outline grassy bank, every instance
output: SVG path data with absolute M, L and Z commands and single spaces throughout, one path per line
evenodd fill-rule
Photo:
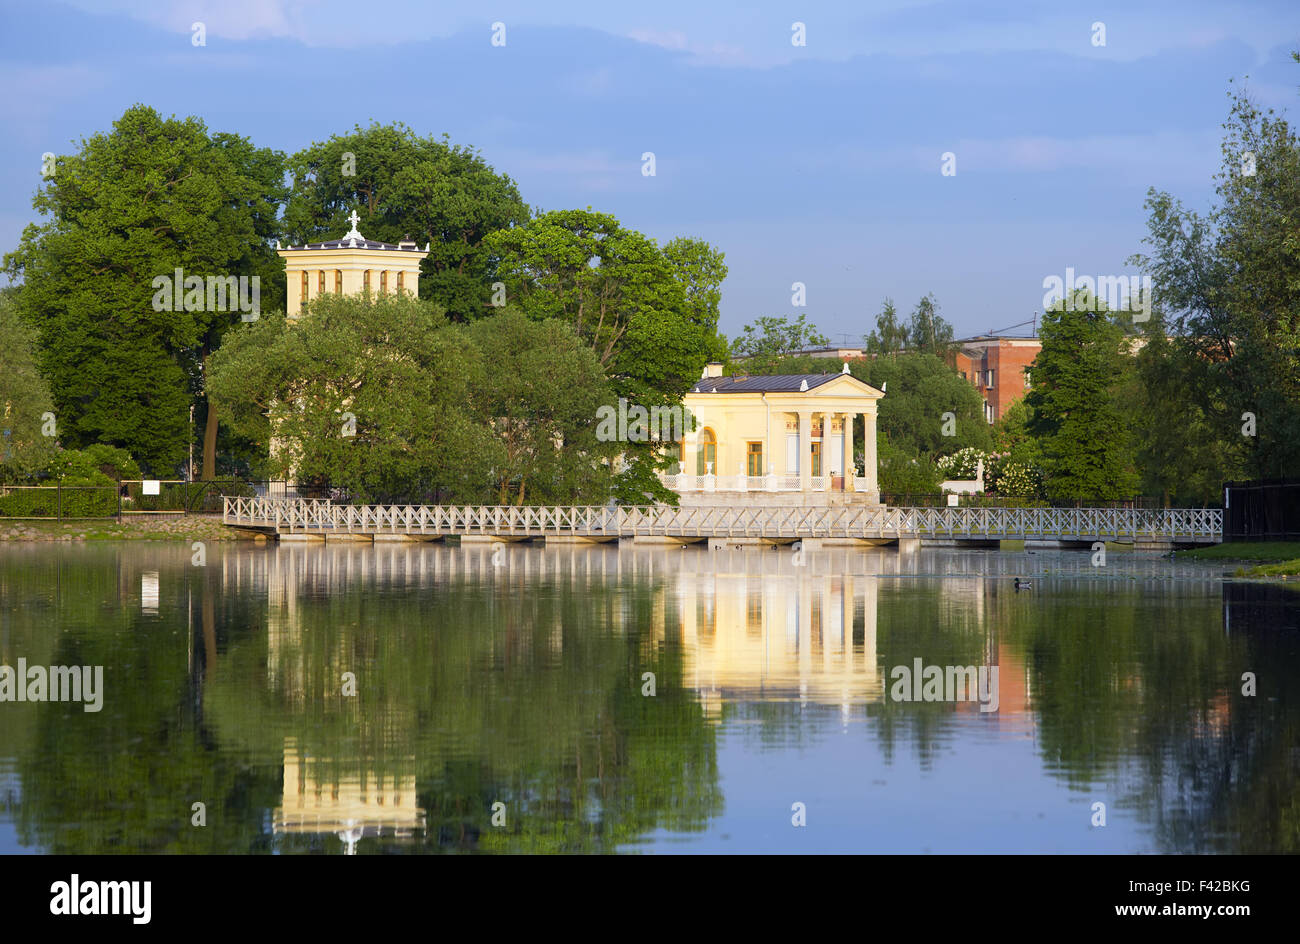
M 1232 542 L 1177 552 L 1178 559 L 1201 560 L 1278 561 L 1292 561 L 1300 558 L 1300 542 Z
M 236 539 L 234 533 L 222 526 L 220 515 L 153 516 L 125 517 L 120 524 L 114 519 L 102 519 L 67 521 L 36 519 L 14 519 L 0 518 L 0 542 L 74 542 L 131 540 L 220 541 Z
M 1300 558 L 1278 563 L 1260 565 L 1250 568 L 1238 568 L 1235 576 L 1248 577 L 1257 577 L 1300 576 Z

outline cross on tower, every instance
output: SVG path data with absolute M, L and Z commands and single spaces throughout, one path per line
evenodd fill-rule
M 351 224 L 351 230 L 342 238 L 347 239 L 352 238 L 363 239 L 358 229 L 359 217 L 355 209 L 350 214 L 348 218 Z

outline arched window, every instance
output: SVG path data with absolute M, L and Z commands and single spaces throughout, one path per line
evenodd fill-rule
M 341 270 L 335 270 L 334 277 L 335 292 L 341 294 L 343 290 L 343 275 Z
M 711 474 L 718 474 L 717 459 L 717 450 L 716 439 L 712 430 L 707 427 L 701 431 L 698 442 L 697 455 L 697 475 Z
M 387 293 L 388 277 L 388 273 L 385 269 L 380 272 L 380 293 Z
M 318 294 L 324 294 L 326 290 L 326 278 L 324 270 L 319 270 L 318 275 Z
M 398 292 L 401 293 L 404 289 L 404 272 L 398 271 L 397 275 L 396 286 Z
M 307 270 L 303 270 L 301 280 L 301 303 L 305 304 L 309 299 L 309 290 L 310 286 L 309 279 L 309 273 Z
M 371 270 L 364 270 L 363 275 L 363 291 L 369 291 L 371 284 Z

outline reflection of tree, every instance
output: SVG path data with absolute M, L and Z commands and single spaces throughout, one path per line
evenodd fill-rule
M 966 607 L 931 585 L 906 584 L 880 589 L 876 647 L 885 691 L 882 703 L 867 707 L 874 735 L 887 762 L 892 762 L 900 736 L 914 745 L 922 770 L 930 769 L 954 723 L 953 705 L 939 702 L 894 702 L 889 694 L 894 682 L 892 671 L 897 665 L 913 668 L 916 657 L 925 665 L 979 665 L 987 663 L 984 620 L 976 607 Z
M 1052 581 L 1050 594 L 1011 599 L 996 616 L 1013 648 L 1023 648 L 1030 663 L 1041 748 L 1048 770 L 1079 790 L 1104 780 L 1114 785 L 1123 805 L 1151 824 L 1159 849 L 1168 852 L 1294 852 L 1300 850 L 1300 768 L 1294 756 L 1300 729 L 1294 685 L 1300 669 L 1294 634 L 1283 629 L 1280 613 L 1300 605 L 1300 596 L 1288 592 L 1274 601 L 1274 610 L 1242 609 L 1226 633 L 1216 591 L 1174 582 L 1164 590 L 1121 587 L 1109 581 Z M 1248 670 L 1258 673 L 1261 693 L 1253 698 L 1241 696 L 1241 675 Z M 1223 591 L 1257 596 L 1261 589 L 1225 584 Z
M 142 615 L 134 598 L 140 574 L 120 566 L 116 553 L 87 549 L 59 567 L 65 571 L 56 581 L 46 578 L 23 583 L 25 590 L 5 600 L 28 598 L 32 606 L 16 606 L 13 618 L 41 631 L 31 635 L 58 641 L 41 657 L 48 664 L 105 666 L 103 710 L 86 713 L 78 702 L 28 705 L 30 733 L 17 762 L 23 790 L 17 828 L 21 842 L 55 853 L 97 853 L 246 852 L 265 847 L 260 810 L 275 798 L 275 781 L 218 752 L 209 741 L 187 687 L 186 594 L 166 596 L 157 617 Z M 190 575 L 187 552 L 162 570 L 171 586 L 184 586 Z M 217 602 L 220 626 L 246 626 L 246 616 L 225 599 Z M 206 802 L 208 827 L 191 826 L 191 803 Z M 6 562 L 0 582 L 13 575 L 13 565 Z M 20 653 L 32 659 L 32 648 Z M 50 587 L 56 588 L 49 606 Z
M 654 828 L 699 829 L 720 809 L 714 738 L 698 704 L 682 689 L 680 657 L 646 647 L 655 592 L 648 587 L 573 586 L 562 580 L 530 584 L 527 594 L 506 585 L 457 583 L 429 592 L 386 593 L 355 584 L 297 596 L 292 626 L 280 633 L 243 639 L 229 648 L 205 704 L 226 748 L 277 757 L 289 736 L 312 758 L 334 758 L 342 778 L 349 765 L 383 776 L 397 776 L 413 756 L 420 804 L 427 811 L 426 847 L 516 850 L 609 850 Z M 356 672 L 357 697 L 341 696 L 342 673 Z M 641 674 L 656 672 L 657 696 L 641 696 Z M 506 803 L 506 827 L 491 826 L 492 803 Z M 329 783 L 330 772 L 319 765 L 316 776 Z

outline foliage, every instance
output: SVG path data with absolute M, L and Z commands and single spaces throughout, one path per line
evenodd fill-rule
M 500 504 L 529 504 L 600 503 L 609 485 L 609 474 L 600 460 L 611 447 L 596 440 L 597 409 L 612 399 L 596 356 L 566 323 L 554 320 L 533 322 L 511 308 L 482 320 L 461 331 L 470 349 L 476 349 L 485 368 L 475 376 L 470 402 L 496 440 L 490 499 Z
M 1222 166 L 1216 178 L 1217 203 L 1205 216 L 1189 210 L 1166 192 L 1149 191 L 1148 254 L 1135 255 L 1133 260 L 1151 274 L 1157 302 L 1166 313 L 1174 339 L 1161 350 L 1169 364 L 1155 363 L 1155 353 L 1142 367 L 1144 377 L 1177 396 L 1190 396 L 1191 407 L 1161 410 L 1160 420 L 1170 423 L 1188 422 L 1202 439 L 1181 449 L 1175 443 L 1155 442 L 1149 452 L 1150 483 L 1165 494 L 1177 494 L 1180 487 L 1174 478 L 1180 468 L 1193 481 L 1185 488 L 1193 495 L 1208 494 L 1210 484 L 1221 475 L 1267 478 L 1287 476 L 1300 466 L 1300 232 L 1300 141 L 1288 123 L 1270 110 L 1261 111 L 1242 89 L 1232 95 L 1222 143 Z M 1255 435 L 1241 433 L 1247 412 L 1258 419 Z M 1247 160 L 1252 164 L 1251 173 L 1242 173 Z
M 367 238 L 396 243 L 407 236 L 431 247 L 421 264 L 420 295 L 443 308 L 452 321 L 466 322 L 492 314 L 493 257 L 483 241 L 493 231 L 523 224 L 530 215 L 513 179 L 492 169 L 475 150 L 431 137 L 420 137 L 403 124 L 373 124 L 304 148 L 288 161 L 293 184 L 284 216 L 284 227 L 297 240 L 335 240 L 349 229 L 348 215 L 355 209 L 360 218 L 359 228 Z
M 1068 300 L 1062 299 L 1044 314 L 1040 335 L 1042 347 L 1032 366 L 1032 386 L 1025 399 L 1032 414 L 1025 428 L 1039 440 L 1042 452 L 1045 496 L 1051 499 L 1078 498 L 1110 500 L 1135 496 L 1138 483 L 1129 435 L 1117 404 L 1116 392 L 1131 364 L 1121 349 L 1124 332 L 1105 310 L 1105 306 L 1087 291 L 1078 291 Z
M 900 321 L 892 298 L 886 298 L 883 303 L 881 312 L 877 315 L 876 326 L 865 338 L 866 351 L 873 355 L 895 355 L 907 349 L 909 338 L 908 325 Z
M 449 330 L 439 310 L 408 295 L 342 296 L 330 294 L 313 301 L 292 325 L 278 312 L 240 328 L 213 357 L 208 372 L 209 393 L 237 430 L 269 448 L 272 435 L 279 441 L 270 458 L 274 476 L 346 487 L 361 501 L 409 500 L 439 491 L 452 500 L 468 501 L 480 497 L 491 468 L 505 456 L 487 424 L 477 422 L 469 404 L 474 391 L 484 389 L 482 356 Z
M 993 446 L 989 426 L 983 415 L 983 400 L 975 389 L 954 369 L 934 355 L 910 353 L 896 357 L 850 362 L 850 371 L 852 375 L 878 389 L 885 389 L 886 396 L 878 403 L 878 430 L 887 434 L 893 446 L 913 456 L 933 457 L 968 447 L 988 450 Z M 948 426 L 946 413 L 953 413 L 953 424 Z M 945 428 L 951 428 L 954 435 L 944 436 Z
M 921 298 L 912 313 L 906 332 L 906 340 L 914 351 L 943 357 L 952 346 L 954 341 L 954 332 L 952 326 L 938 314 L 938 304 L 933 294 L 929 293 Z
M 794 321 L 785 316 L 760 317 L 753 323 L 745 326 L 741 336 L 733 340 L 731 347 L 731 357 L 747 359 L 746 368 L 760 374 L 771 372 L 770 368 L 776 360 L 808 349 L 828 345 L 829 339 L 820 333 L 813 324 L 807 322 L 805 314 L 801 313 Z
M 895 445 L 886 433 L 878 431 L 878 475 L 881 491 L 894 494 L 918 494 L 937 492 L 941 478 L 932 461 L 925 455 L 918 456 Z
M 1013 460 L 1009 454 L 994 454 L 990 456 L 986 471 L 986 492 L 1009 498 L 1036 499 L 1042 497 L 1042 473 L 1036 466 Z
M 936 463 L 936 467 L 947 479 L 974 480 L 978 474 L 980 462 L 984 463 L 986 475 L 987 474 L 990 456 L 986 451 L 972 447 L 966 447 L 954 453 L 939 458 Z
M 185 276 L 260 276 L 263 302 L 273 304 L 283 289 L 283 269 L 269 245 L 281 192 L 282 157 L 231 134 L 210 134 L 198 118 L 167 119 L 139 104 L 128 109 L 107 133 L 84 139 L 79 152 L 59 158 L 55 171 L 32 201 L 48 221 L 25 228 L 19 248 L 4 258 L 8 273 L 25 281 L 17 300 L 21 316 L 39 332 L 42 370 L 50 383 L 64 443 L 75 447 L 99 441 L 125 447 L 155 473 L 170 474 L 183 462 L 187 448 L 189 407 L 197 402 L 203 359 L 238 315 L 214 311 L 154 310 L 155 277 L 172 277 L 179 267 Z
M 675 405 L 700 375 L 716 346 L 716 322 L 710 300 L 722 273 L 720 254 L 706 252 L 699 243 L 676 243 L 667 254 L 643 234 L 623 228 L 613 216 L 588 210 L 546 212 L 523 225 L 491 234 L 484 242 L 498 258 L 498 276 L 507 287 L 507 298 L 533 320 L 564 320 L 594 351 L 618 395 L 643 404 Z
M 8 288 L 0 291 L 0 482 L 14 482 L 28 477 L 48 462 L 55 449 L 55 438 L 43 435 L 44 414 L 55 409 L 49 390 L 37 367 L 35 348 L 36 334 L 18 318 L 14 297 L 20 289 Z

